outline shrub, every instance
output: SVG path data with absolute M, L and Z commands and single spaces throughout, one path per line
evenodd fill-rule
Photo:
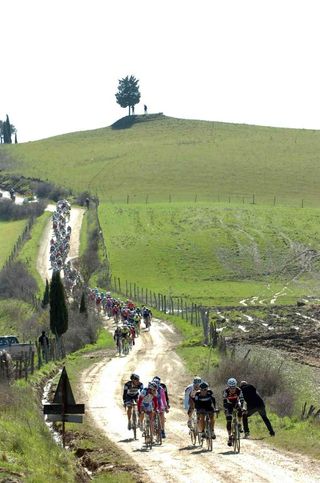
M 23 219 L 40 216 L 44 211 L 46 205 L 43 201 L 36 203 L 27 203 L 22 205 L 18 205 L 14 203 L 8 199 L 0 198 L 0 219 L 5 221 L 12 220 L 16 220 Z
M 36 294 L 38 288 L 35 279 L 31 276 L 22 262 L 14 262 L 4 267 L 0 273 L 0 298 L 5 299 L 11 298 L 25 300 L 23 301 L 31 302 Z
M 75 351 L 83 347 L 87 344 L 91 344 L 97 342 L 98 333 L 101 326 L 101 322 L 97 314 L 93 311 L 89 311 L 88 314 L 79 314 L 79 309 L 77 305 L 73 310 L 69 310 L 69 324 L 68 331 L 64 335 L 64 346 L 67 353 Z
M 70 190 L 57 186 L 52 183 L 41 181 L 33 181 L 31 184 L 32 189 L 36 194 L 38 198 L 53 199 L 51 200 L 57 201 L 60 199 L 66 198 L 70 194 Z

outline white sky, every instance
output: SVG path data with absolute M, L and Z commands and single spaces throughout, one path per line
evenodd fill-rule
M 278 126 L 320 129 L 320 26 L 320 0 L 131 0 L 0 0 L 1 63 L 0 94 L 0 120 L 8 113 L 11 121 L 17 128 L 19 142 L 39 139 L 63 133 L 108 126 L 127 113 L 127 109 L 120 108 L 115 99 L 119 79 L 133 73 L 140 81 L 141 102 L 136 108 L 136 113 L 142 113 L 144 102 L 150 112 L 160 112 L 173 117 Z

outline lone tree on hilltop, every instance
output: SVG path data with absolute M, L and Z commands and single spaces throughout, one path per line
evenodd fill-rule
M 44 293 L 43 298 L 41 304 L 43 308 L 46 308 L 49 303 L 49 284 L 47 278 L 46 280 L 46 284 Z
M 58 340 L 68 329 L 68 313 L 65 298 L 65 293 L 63 285 L 60 276 L 60 272 L 55 271 L 52 276 L 50 287 L 49 302 L 50 300 L 50 328 L 52 332 Z
M 117 100 L 117 102 L 120 106 L 124 108 L 129 107 L 129 117 L 131 114 L 131 107 L 134 111 L 134 106 L 139 103 L 141 94 L 140 94 L 138 82 L 140 82 L 132 74 L 130 77 L 128 76 L 119 80 L 118 91 L 115 95 Z

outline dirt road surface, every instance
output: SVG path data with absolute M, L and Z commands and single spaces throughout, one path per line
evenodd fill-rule
M 130 455 L 142 468 L 152 482 L 221 482 L 230 481 L 230 474 L 235 482 L 320 482 L 320 464 L 302 456 L 278 451 L 272 447 L 272 440 L 267 436 L 270 446 L 261 441 L 242 440 L 241 454 L 235 455 L 226 444 L 226 429 L 216 428 L 217 439 L 213 443 L 213 452 L 208 454 L 206 450 L 191 446 L 186 423 L 186 416 L 182 408 L 183 388 L 190 383 L 181 360 L 173 350 L 177 339 L 174 329 L 168 324 L 157 319 L 153 324 L 150 332 L 144 332 L 137 340 L 136 345 L 127 357 L 116 356 L 108 362 L 107 360 L 97 363 L 83 373 L 82 384 L 86 397 L 87 410 L 93 418 L 98 428 Z M 162 446 L 146 451 L 143 445 L 143 439 L 138 429 L 138 441 L 132 440 L 132 432 L 127 431 L 127 421 L 122 404 L 122 387 L 132 372 L 138 373 L 145 385 L 154 375 L 159 375 L 168 386 L 171 397 L 171 409 L 167 417 L 166 427 L 167 437 Z M 112 328 L 112 323 L 109 319 L 107 327 Z
M 37 269 L 44 282 L 47 278 L 49 282 L 51 278 L 52 272 L 50 269 L 49 257 L 50 253 L 50 240 L 52 237 L 52 219 L 50 218 L 43 233 L 38 254 L 37 263 Z M 84 212 L 83 208 L 74 207 L 71 208 L 70 219 L 68 223 L 72 229 L 70 243 L 69 259 L 77 257 L 79 252 L 81 226 Z M 55 209 L 55 205 L 48 205 L 46 210 L 53 212 Z

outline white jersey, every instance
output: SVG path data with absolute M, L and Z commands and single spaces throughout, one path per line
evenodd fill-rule
M 193 384 L 191 384 L 185 389 L 184 398 L 184 408 L 185 410 L 189 410 L 189 403 L 190 395 L 192 398 L 195 394 L 197 390 L 198 389 L 195 389 Z

